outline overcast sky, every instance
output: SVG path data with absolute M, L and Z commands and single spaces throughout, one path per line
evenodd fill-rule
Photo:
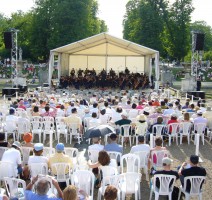
M 122 25 L 123 17 L 125 13 L 125 6 L 128 1 L 129 0 L 98 0 L 99 4 L 99 17 L 104 20 L 105 20 L 107 25 L 109 29 L 109 33 L 113 35 L 118 37 L 122 37 L 122 32 L 123 28 Z M 195 8 L 195 10 L 192 15 L 192 21 L 201 20 L 202 20 L 206 21 L 208 25 L 212 26 L 212 8 L 212 0 L 193 0 L 193 5 Z M 0 12 L 5 14 L 6 16 L 10 16 L 11 12 L 14 12 L 18 10 L 26 11 L 30 9 L 33 5 L 34 0 L 0 0 Z

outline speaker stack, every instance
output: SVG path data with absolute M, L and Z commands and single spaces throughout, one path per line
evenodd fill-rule
M 205 34 L 203 33 L 196 33 L 196 39 L 195 46 L 194 50 L 197 51 L 203 51 L 204 50 L 204 46 Z
M 4 32 L 4 40 L 5 48 L 8 49 L 12 49 L 12 32 Z

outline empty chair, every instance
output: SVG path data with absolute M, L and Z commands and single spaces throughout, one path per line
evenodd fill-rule
M 196 123 L 195 125 L 194 123 L 194 127 L 195 141 L 195 145 L 196 143 L 196 134 L 199 134 L 202 139 L 203 146 L 204 144 L 204 137 L 206 126 L 206 124 L 204 123 Z
M 52 137 L 53 140 L 53 134 L 55 133 L 54 126 L 54 122 L 50 121 L 45 121 L 43 124 L 43 142 L 45 142 L 47 133 L 50 137 Z
M 67 155 L 72 158 L 73 163 L 76 164 L 77 164 L 78 160 L 78 156 L 79 152 L 77 148 L 69 147 L 65 147 L 64 151 L 66 155 Z
M 34 140 L 34 135 L 38 134 L 39 138 L 39 142 L 41 143 L 41 139 L 42 127 L 42 122 L 38 121 L 31 121 L 32 127 L 32 132 L 33 138 Z
M 56 122 L 56 129 L 58 141 L 59 144 L 60 136 L 62 133 L 64 135 L 66 139 L 66 143 L 67 143 L 68 137 L 68 132 L 67 125 L 62 121 L 58 122 Z
M 193 196 L 198 196 L 199 200 L 202 200 L 202 185 L 204 182 L 206 177 L 202 176 L 189 176 L 184 178 L 184 186 L 182 186 L 180 187 L 180 191 L 178 199 L 179 200 L 182 192 L 185 194 L 185 199 L 187 200 L 191 199 L 189 198 Z M 190 182 L 191 188 L 190 186 L 190 191 L 188 191 L 186 190 L 188 182 Z
M 0 147 L 0 162 L 4 152 L 10 148 L 7 147 Z
M 192 124 L 191 122 L 181 122 L 180 125 L 180 144 L 182 144 L 182 140 L 183 136 L 187 136 L 187 140 L 189 145 L 190 143 L 190 136 Z
M 5 123 L 4 129 L 5 133 L 5 140 L 7 141 L 9 133 L 10 134 L 12 134 L 14 142 L 16 139 L 17 127 L 16 123 L 12 120 L 11 121 L 7 120 Z
M 100 150 L 89 150 L 88 148 L 88 153 L 89 161 L 90 159 L 92 163 L 94 163 L 98 161 L 99 151 Z
M 122 195 L 122 200 L 124 200 L 126 196 L 126 195 L 130 194 L 134 194 L 135 196 L 135 200 L 141 199 L 141 194 L 140 185 L 141 175 L 140 173 L 132 172 L 128 172 L 120 175 L 120 191 Z
M 103 177 L 117 175 L 118 173 L 117 168 L 112 166 L 101 166 L 100 169 L 101 167 L 102 175 Z
M 13 198 L 15 197 L 19 199 L 20 200 L 25 200 L 24 192 L 26 189 L 26 183 L 25 181 L 21 179 L 5 177 L 4 180 L 5 185 L 7 193 L 9 197 L 9 198 Z
M 78 170 L 80 171 L 75 171 L 72 176 L 71 179 L 71 183 L 76 186 L 79 190 L 84 190 L 89 196 L 89 200 L 93 200 L 94 190 L 94 182 L 95 178 L 93 173 L 91 171 L 83 170 Z
M 126 154 L 121 157 L 121 163 L 120 161 L 121 167 L 121 172 L 124 173 L 124 169 L 126 169 L 126 172 L 138 172 L 139 174 L 140 168 L 140 159 L 138 155 L 133 154 L 129 153 L 130 154 Z
M 155 200 L 158 200 L 160 195 L 165 195 L 169 197 L 169 200 L 172 200 L 172 193 L 174 185 L 176 178 L 176 176 L 172 175 L 156 174 L 158 175 L 154 175 L 152 185 L 151 183 L 150 194 L 150 200 L 152 199 L 152 194 L 154 191 L 155 195 Z M 156 183 L 157 183 L 158 180 L 159 184 L 160 187 L 158 188 Z
M 129 138 L 130 145 L 131 147 L 131 136 L 132 126 L 130 125 L 123 125 L 121 126 L 120 127 L 120 134 L 122 145 L 123 147 L 124 139 L 125 138 Z
M 29 120 L 25 118 L 21 118 L 18 120 L 17 133 L 17 137 L 20 141 L 22 138 L 22 134 L 29 132 L 30 132 L 31 127 L 30 127 L 31 125 Z
M 78 140 L 79 145 L 80 143 L 81 135 L 79 131 L 81 131 L 79 129 L 79 125 L 75 123 L 71 123 L 73 124 L 70 124 L 68 128 L 69 128 L 70 134 L 70 145 L 72 141 L 72 137 L 75 136 Z
M 22 161 L 23 165 L 28 164 L 29 157 L 32 152 L 33 152 L 33 148 L 31 147 L 21 147 L 22 159 Z
M 3 182 L 4 178 L 5 177 L 17 177 L 17 170 L 14 166 L 14 164 L 10 162 L 0 161 L 0 180 L 2 180 Z

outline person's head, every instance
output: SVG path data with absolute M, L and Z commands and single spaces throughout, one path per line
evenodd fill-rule
M 49 184 L 48 180 L 42 179 L 40 180 L 39 180 L 36 186 L 36 193 L 39 195 L 46 195 L 49 190 L 50 186 L 50 182 Z
M 107 187 L 104 194 L 104 200 L 113 200 L 117 199 L 117 192 L 118 192 L 117 188 L 111 185 L 107 186 Z
M 193 103 L 190 105 L 190 107 L 193 111 L 195 107 L 195 105 Z
M 50 108 L 49 105 L 46 105 L 45 107 L 45 111 L 48 112 L 49 112 Z
M 64 105 L 61 105 L 60 108 L 62 110 L 66 109 L 65 108 Z
M 113 132 L 110 136 L 110 138 L 112 141 L 116 141 L 117 137 L 118 136 L 114 133 Z
M 166 169 L 170 169 L 172 160 L 168 157 L 164 157 L 162 160 L 163 167 Z
M 143 144 L 145 139 L 144 140 L 144 136 L 140 135 L 138 137 L 138 142 L 142 144 Z
M 203 114 L 201 110 L 198 110 L 197 113 L 198 116 L 202 116 L 202 114 Z
M 59 143 L 56 145 L 56 149 L 57 153 L 63 153 L 64 151 L 65 146 L 64 145 L 63 143 Z
M 174 112 L 171 116 L 171 120 L 177 120 L 177 116 Z
M 26 143 L 30 143 L 32 140 L 32 133 L 27 132 L 29 133 L 24 133 L 23 138 L 23 139 Z
M 33 111 L 34 112 L 39 112 L 39 107 L 38 106 L 34 106 Z
M 121 117 L 122 115 L 122 119 L 127 119 L 128 115 L 127 112 L 122 112 Z
M 168 106 L 169 108 L 173 108 L 173 104 L 171 103 L 169 103 Z
M 137 106 L 134 102 L 132 105 L 132 109 L 136 109 Z
M 5 133 L 1 132 L 0 133 L 0 141 L 4 141 L 5 139 Z
M 43 152 L 43 147 L 44 147 L 42 143 L 37 143 L 33 145 L 35 146 L 34 147 L 33 151 L 36 156 L 41 156 Z
M 104 106 L 107 107 L 109 106 L 107 105 L 109 105 L 107 101 L 105 103 L 104 101 Z
M 73 113 L 71 114 L 77 113 L 77 109 L 76 108 L 72 108 L 71 112 Z
M 78 198 L 78 192 L 76 186 L 72 185 L 68 185 L 63 191 L 63 200 L 77 200 Z
M 146 122 L 146 116 L 143 114 L 141 114 L 136 117 L 138 121 L 142 123 L 145 122 Z
M 155 145 L 158 146 L 162 146 L 162 138 L 160 137 L 156 137 L 155 140 Z
M 93 108 L 97 108 L 98 104 L 99 103 L 94 102 L 96 103 L 93 103 Z
M 184 120 L 188 120 L 186 121 L 190 120 L 190 116 L 188 112 L 184 113 Z
M 97 113 L 95 112 L 92 113 L 92 118 L 97 118 Z
M 160 116 L 158 116 L 157 119 L 157 124 L 162 124 L 163 122 L 163 118 Z
M 101 108 L 100 111 L 101 115 L 105 115 L 106 114 L 106 110 L 105 107 Z
M 15 109 L 14 108 L 10 108 L 9 113 L 10 115 L 14 115 L 15 113 Z
M 196 166 L 199 162 L 199 157 L 196 155 L 191 155 L 190 158 L 190 163 L 192 166 Z
M 14 141 L 12 145 L 12 147 L 18 150 L 20 150 L 21 146 L 20 142 L 18 141 Z
M 116 112 L 118 113 L 122 113 L 122 111 L 123 111 L 121 107 L 117 107 Z
M 106 151 L 102 150 L 101 152 L 100 150 L 98 157 L 98 161 L 102 166 L 106 166 L 109 165 L 110 161 L 110 157 L 108 153 Z
M 160 102 L 161 106 L 165 106 L 167 104 L 163 101 Z

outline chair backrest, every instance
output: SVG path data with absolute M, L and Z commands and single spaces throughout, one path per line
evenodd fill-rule
M 45 156 L 49 158 L 52 154 L 55 154 L 55 149 L 50 147 L 44 147 L 43 150 L 43 156 Z
M 171 175 L 158 174 L 154 175 L 154 181 L 153 179 L 154 189 L 156 189 L 156 188 L 159 190 L 159 194 L 163 195 L 167 195 L 171 192 L 169 191 L 173 191 L 174 184 L 176 179 L 176 176 L 172 175 Z M 159 181 L 160 185 L 160 188 L 158 188 L 156 186 L 156 182 Z
M 132 153 L 138 156 L 139 156 L 140 160 L 140 168 L 146 167 L 148 163 L 149 153 L 150 152 L 144 151 L 139 151 Z
M 35 121 L 40 122 L 42 122 L 42 117 L 40 116 L 32 116 L 31 118 L 31 122 Z
M 48 167 L 47 163 L 32 163 L 29 165 L 30 173 L 31 177 L 35 177 L 40 174 L 45 175 L 49 174 L 48 173 Z
M 70 156 L 72 158 L 76 158 L 74 157 L 78 158 L 78 156 L 79 152 L 77 148 L 69 147 L 65 147 L 64 151 L 66 155 Z
M 54 129 L 54 122 L 50 121 L 43 121 L 43 130 L 46 131 L 53 131 Z
M 169 132 L 170 133 L 172 134 L 170 135 L 176 135 L 179 131 L 180 124 L 178 123 L 170 123 L 172 124 L 168 124 L 167 129 Z
M 16 122 L 15 124 L 13 120 L 7 120 L 5 123 L 4 130 L 9 133 L 11 133 L 17 130 Z
M 151 154 L 151 161 L 153 166 L 156 167 L 161 167 L 163 166 L 162 161 L 162 160 L 164 157 L 168 157 L 169 153 L 167 150 L 158 150 L 160 151 L 155 150 L 157 151 L 152 151 Z
M 41 130 L 42 128 L 42 122 L 38 121 L 31 121 L 32 126 L 32 130 Z
M 33 152 L 33 148 L 31 147 L 21 147 L 21 151 L 23 159 L 22 157 L 22 159 L 23 165 L 28 164 L 29 157 L 31 152 Z
M 156 136 L 161 136 L 164 131 L 165 127 L 165 125 L 159 124 L 155 124 L 157 125 L 153 125 L 152 131 L 154 132 L 151 132 L 156 134 Z
M 80 189 L 78 190 L 84 190 L 91 198 L 89 199 L 93 199 L 94 189 L 94 182 L 95 178 L 93 173 L 91 171 L 83 170 L 77 170 L 79 171 L 75 171 L 72 176 L 71 179 L 72 184 L 76 186 L 76 187 Z
M 46 121 L 54 123 L 54 117 L 48 116 L 44 116 L 42 119 L 43 122 L 48 122 Z
M 107 176 L 103 177 L 101 186 L 102 188 L 102 193 L 104 194 L 105 191 L 107 186 L 109 185 L 113 185 L 114 186 L 118 189 L 118 188 L 120 184 L 120 177 L 122 176 L 118 175 L 114 175 L 110 176 Z
M 122 153 L 114 151 L 107 151 L 107 152 L 112 160 L 113 159 L 115 159 L 118 163 L 121 159 Z
M 4 180 L 5 185 L 7 193 L 10 198 L 13 197 L 17 197 L 19 199 L 23 199 L 24 197 L 24 192 L 26 189 L 26 183 L 25 181 L 21 179 L 5 177 Z
M 117 168 L 110 166 L 101 166 L 102 173 L 103 177 L 108 176 L 117 175 L 118 173 Z
M 77 135 L 79 131 L 78 132 L 79 128 L 79 124 L 77 123 L 72 123 L 68 125 L 68 127 L 70 131 L 71 134 L 73 135 Z
M 58 116 L 60 117 L 55 117 L 55 120 L 56 124 L 62 122 L 63 122 L 63 120 L 65 117 Z
M 0 161 L 0 180 L 4 180 L 4 177 L 15 177 L 17 176 L 17 172 L 15 168 L 13 163 L 4 161 Z
M 184 180 L 184 189 L 186 192 L 187 185 L 190 184 L 190 195 L 193 196 L 198 195 L 201 191 L 202 184 L 203 184 L 206 178 L 205 176 L 187 176 L 189 177 L 185 177 Z
M 99 150 L 89 150 L 88 148 L 88 153 L 89 161 L 90 159 L 92 163 L 94 163 L 98 161 Z
M 19 119 L 18 124 L 17 130 L 19 134 L 22 134 L 30 131 L 30 121 L 29 120 L 25 120 L 22 118 L 24 120 L 20 120 Z
M 192 123 L 190 122 L 181 122 L 180 124 L 180 128 L 182 132 L 182 134 L 186 135 L 190 134 Z
M 7 147 L 0 147 L 0 162 L 2 158 L 4 152 L 10 148 Z
M 206 124 L 207 123 L 198 123 L 194 124 L 194 131 L 199 134 L 203 134 L 205 132 Z
M 120 188 L 126 191 L 127 194 L 132 194 L 136 193 L 139 188 L 140 181 L 141 179 L 141 175 L 140 173 L 132 172 L 128 172 L 126 173 L 122 173 L 120 176 Z
M 121 126 L 120 127 L 120 132 L 123 133 L 124 138 L 125 137 L 130 136 L 130 131 L 132 130 L 132 126 L 130 125 L 123 125 Z
M 123 174 L 124 172 L 124 167 L 126 170 L 126 172 L 139 172 L 140 170 L 140 160 L 139 156 L 134 154 L 129 153 L 124 155 L 121 158 L 121 169 Z
M 51 169 L 55 172 L 57 173 L 53 175 L 55 175 L 58 182 L 62 182 L 66 181 L 67 177 L 66 175 L 68 170 L 69 174 L 71 173 L 71 168 L 69 163 L 64 163 L 60 162 L 62 163 L 55 163 L 51 165 Z

